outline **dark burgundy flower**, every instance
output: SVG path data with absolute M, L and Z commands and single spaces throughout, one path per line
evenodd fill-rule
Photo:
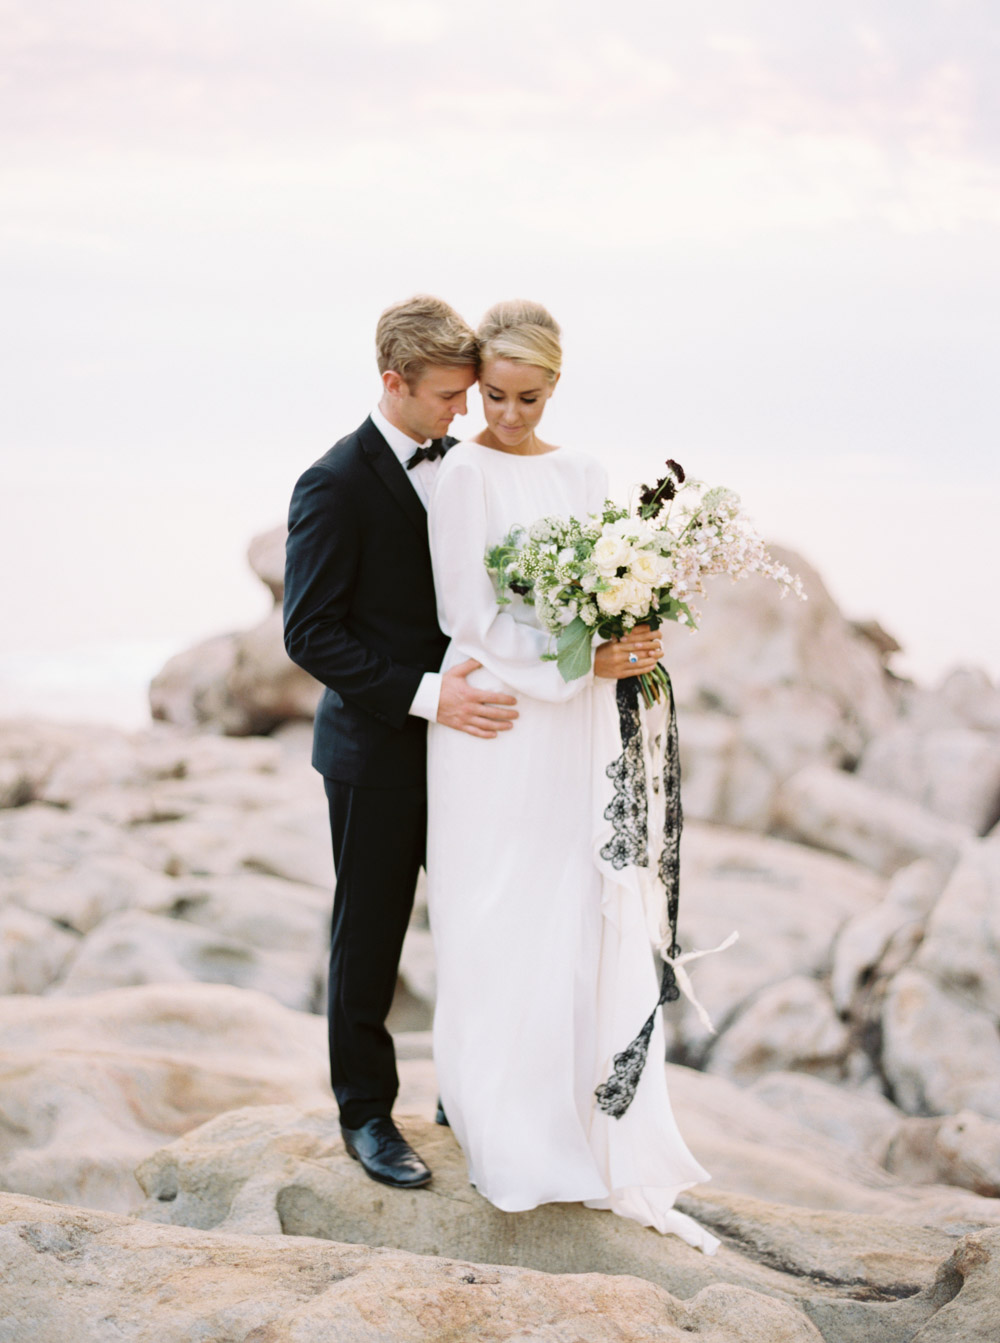
M 639 496 L 642 517 L 647 520 L 658 515 L 664 505 L 674 498 L 677 492 L 677 485 L 684 482 L 685 473 L 678 463 L 668 458 L 666 465 L 669 473 L 657 480 L 653 486 L 644 485 Z

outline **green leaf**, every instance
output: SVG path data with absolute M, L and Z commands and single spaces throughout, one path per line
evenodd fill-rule
M 568 682 L 586 674 L 591 667 L 591 647 L 593 632 L 578 615 L 572 622 L 561 630 L 557 638 L 557 665 L 564 680 Z

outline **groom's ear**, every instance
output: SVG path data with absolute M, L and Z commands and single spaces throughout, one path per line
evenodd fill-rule
M 392 396 L 398 397 L 407 395 L 410 389 L 401 375 L 394 370 L 389 369 L 381 374 L 384 389 Z

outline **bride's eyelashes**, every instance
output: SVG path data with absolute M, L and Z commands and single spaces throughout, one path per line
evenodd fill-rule
M 490 401 L 497 402 L 504 401 L 504 396 L 487 392 L 487 396 Z M 538 397 L 523 397 L 521 400 L 522 404 L 531 405 L 536 404 Z

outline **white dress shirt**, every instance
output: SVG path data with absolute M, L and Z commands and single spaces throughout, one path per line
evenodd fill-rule
M 424 460 L 411 470 L 406 470 L 406 464 L 413 453 L 421 445 L 387 420 L 377 406 L 371 413 L 372 422 L 402 464 L 409 480 L 425 509 L 428 507 L 432 482 L 440 464 L 440 459 L 434 461 Z M 438 711 L 441 687 L 441 672 L 428 672 L 423 675 L 409 710 L 410 714 L 424 718 L 431 722 L 436 721 Z M 424 446 L 433 440 L 427 439 Z

